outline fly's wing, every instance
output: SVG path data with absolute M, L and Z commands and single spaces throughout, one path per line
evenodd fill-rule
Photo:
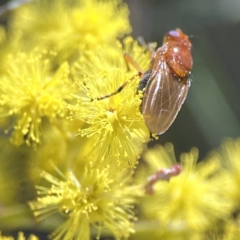
M 170 70 L 165 61 L 161 61 L 159 65 L 157 70 L 151 74 L 144 93 L 142 105 L 142 113 L 144 117 L 146 125 L 151 132 L 158 135 L 164 133 L 168 129 L 175 119 L 187 95 L 190 86 L 190 82 L 189 78 L 185 83 L 180 82 L 178 77 L 173 74 Z

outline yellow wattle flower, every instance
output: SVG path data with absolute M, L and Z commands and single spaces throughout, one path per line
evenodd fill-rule
M 110 166 L 96 168 L 91 163 L 86 165 L 75 175 L 71 172 L 67 172 L 66 176 L 61 175 L 61 179 L 54 177 L 46 172 L 42 172 L 42 177 L 52 186 L 48 187 L 42 186 L 37 186 L 38 193 L 39 197 L 34 201 L 30 201 L 30 206 L 39 221 L 57 212 L 61 213 L 66 219 L 51 235 L 52 239 L 57 240 L 73 239 L 80 240 L 86 240 L 90 239 L 90 227 L 92 226 L 98 229 L 105 228 L 109 230 L 119 239 L 123 237 L 128 237 L 133 230 L 133 223 L 136 219 L 134 215 L 133 208 L 137 201 L 137 198 L 142 195 L 142 189 L 138 186 L 128 186 L 131 176 L 131 172 L 117 172 L 114 179 L 110 177 Z
M 53 122 L 58 118 L 61 118 L 65 116 L 66 111 L 65 104 L 72 98 L 71 94 L 74 92 L 75 86 L 69 78 L 69 65 L 65 62 L 56 70 L 52 68 L 52 58 L 50 53 L 39 50 L 34 50 L 29 53 L 24 53 L 20 52 L 13 55 L 9 55 L 8 60 L 8 66 L 7 73 L 1 77 L 0 86 L 0 102 L 1 116 L 12 117 L 14 122 L 13 125 L 12 140 L 14 144 L 21 145 L 24 141 L 28 144 L 35 143 L 40 143 L 41 128 L 42 122 L 45 117 L 48 121 Z
M 31 234 L 28 238 L 25 237 L 23 233 L 24 232 L 18 232 L 18 236 L 17 236 L 16 240 L 36 240 L 40 239 L 36 236 Z M 11 236 L 3 236 L 0 231 L 0 240 L 13 240 L 15 239 Z
M 7 59 L 8 54 L 14 52 L 13 47 L 9 42 L 9 38 L 7 32 L 7 31 L 4 27 L 0 25 L 0 53 L 1 51 L 0 60 L 0 73 L 1 75 L 5 73 L 6 73 L 7 63 L 6 59 Z
M 11 21 L 12 37 L 15 40 L 16 44 L 20 44 L 24 49 L 29 49 L 41 43 L 45 47 L 49 49 L 53 49 L 58 52 L 58 61 L 73 59 L 78 53 L 78 51 L 83 52 L 87 49 L 93 49 L 100 45 L 111 42 L 127 33 L 129 33 L 131 29 L 128 17 L 129 11 L 126 4 L 125 4 L 120 0 L 76 0 L 72 1 L 62 0 L 41 0 L 39 1 L 34 1 L 18 9 L 14 14 Z
M 235 202 L 235 203 L 239 208 L 240 204 L 240 188 L 239 190 L 240 182 L 240 160 L 239 162 L 240 156 L 240 138 L 236 139 L 233 139 L 229 138 L 224 140 L 224 141 L 219 148 L 211 152 L 210 156 L 212 157 L 210 158 L 215 158 L 221 161 L 222 165 L 231 173 L 231 176 L 233 181 L 233 185 L 234 191 L 232 192 L 232 196 Z
M 232 192 L 232 180 L 230 175 L 228 172 L 221 168 L 220 162 L 213 159 L 203 162 L 197 163 L 198 153 L 198 149 L 194 148 L 188 153 L 181 155 L 182 172 L 177 176 L 171 178 L 169 182 L 161 181 L 155 184 L 155 194 L 151 196 L 146 196 L 141 205 L 145 216 L 148 218 L 158 219 L 161 225 L 162 224 L 176 228 L 180 227 L 184 229 L 201 230 L 209 228 L 220 219 L 226 219 L 229 217 L 234 206 L 230 193 Z M 167 144 L 165 148 L 161 146 L 147 152 L 145 156 L 148 168 L 155 171 L 164 167 L 169 167 L 176 162 L 174 155 L 172 144 Z
M 77 133 L 82 137 L 87 136 L 92 145 L 86 158 L 92 161 L 99 161 L 116 162 L 117 165 L 133 167 L 137 162 L 143 143 L 147 141 L 149 137 L 149 133 L 145 125 L 140 109 L 142 94 L 141 92 L 137 93 L 137 88 L 140 80 L 136 70 L 131 65 L 129 71 L 123 56 L 125 50 L 129 50 L 129 53 L 142 68 L 144 72 L 148 67 L 150 59 L 149 53 L 145 47 L 141 47 L 131 38 L 126 38 L 123 44 L 117 43 L 113 45 L 102 47 L 95 51 L 90 51 L 82 55 L 75 65 L 75 69 L 73 75 L 79 87 L 79 93 L 76 97 L 78 103 L 74 105 L 69 105 L 71 115 L 70 119 L 78 119 L 86 123 Z M 122 91 L 110 97 L 100 100 L 96 99 L 116 91 L 120 86 L 128 81 L 128 83 Z

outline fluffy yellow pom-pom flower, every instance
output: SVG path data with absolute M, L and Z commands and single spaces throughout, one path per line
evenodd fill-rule
M 86 124 L 80 129 L 78 134 L 83 137 L 87 136 L 91 142 L 92 147 L 89 151 L 89 155 L 84 157 L 90 158 L 91 161 L 102 161 L 104 160 L 117 162 L 117 165 L 134 166 L 141 150 L 141 145 L 149 139 L 149 133 L 145 125 L 140 109 L 142 94 L 141 92 L 137 93 L 137 88 L 140 80 L 137 74 L 137 70 L 130 66 L 129 71 L 124 60 L 123 53 L 127 50 L 137 63 L 145 70 L 147 69 L 150 61 L 150 55 L 146 48 L 140 46 L 131 38 L 126 38 L 122 46 L 119 42 L 112 46 L 104 47 L 92 52 L 88 52 L 79 59 L 75 66 L 75 79 L 79 86 L 80 92 L 76 97 L 78 101 L 76 105 L 69 106 L 72 119 L 79 119 Z M 129 82 L 121 91 L 113 96 L 98 100 L 98 98 L 113 92 L 126 82 Z
M 59 60 L 67 60 L 77 55 L 78 49 L 81 52 L 87 49 L 94 49 L 96 46 L 113 41 L 118 37 L 130 32 L 131 28 L 128 18 L 129 12 L 127 6 L 120 0 L 109 0 L 105 1 L 99 0 L 76 0 L 72 1 L 60 0 L 42 0 L 40 1 L 34 1 L 19 9 L 15 13 L 11 22 L 12 35 L 15 42 L 22 45 L 24 49 L 28 49 L 39 44 L 39 42 L 49 49 L 53 49 L 58 52 Z
M 132 177 L 129 171 L 125 173 L 121 172 L 116 173 L 114 179 L 108 176 L 111 170 L 109 166 L 104 167 L 100 169 L 95 167 L 91 164 L 84 167 L 78 172 L 76 176 L 70 171 L 65 178 L 63 175 L 61 180 L 45 172 L 42 172 L 42 177 L 52 184 L 49 188 L 40 186 L 37 187 L 39 196 L 37 200 L 29 203 L 35 214 L 40 220 L 53 214 L 59 211 L 67 220 L 57 228 L 51 235 L 54 240 L 74 239 L 79 240 L 86 240 L 90 239 L 90 227 L 94 226 L 100 229 L 104 227 L 111 231 L 117 238 L 126 237 L 133 231 L 133 221 L 136 220 L 133 211 L 133 206 L 136 202 L 137 197 L 141 196 L 143 192 L 140 186 L 128 186 L 129 179 Z
M 183 170 L 178 176 L 171 178 L 169 182 L 161 181 L 155 184 L 155 194 L 144 199 L 142 203 L 143 211 L 148 218 L 158 219 L 161 225 L 162 224 L 177 228 L 181 227 L 182 228 L 197 230 L 209 228 L 215 223 L 217 219 L 225 219 L 230 216 L 231 212 L 233 209 L 233 202 L 230 194 L 232 190 L 232 181 L 229 173 L 223 169 L 221 169 L 220 161 L 211 160 L 197 164 L 198 150 L 194 148 L 188 153 L 181 155 L 181 162 Z M 169 167 L 176 162 L 173 151 L 173 147 L 171 144 L 167 144 L 165 148 L 161 146 L 153 150 L 149 150 L 145 156 L 149 170 L 155 171 L 164 167 Z
M 27 239 L 22 232 L 19 232 L 17 237 L 16 240 L 38 240 L 39 238 L 34 235 L 30 235 Z M 11 236 L 3 236 L 0 232 L 0 240 L 13 240 L 15 239 Z
M 235 187 L 233 193 L 232 191 L 232 196 L 235 201 L 235 205 L 236 204 L 238 208 L 240 205 L 240 187 L 239 189 L 240 183 L 240 138 L 236 139 L 235 139 L 227 138 L 229 139 L 225 139 L 225 140 L 219 148 L 219 149 L 212 151 L 210 155 L 213 158 L 215 158 L 221 161 L 222 165 L 231 173 L 231 176 L 233 180 L 233 187 Z
M 0 86 L 0 104 L 1 116 L 12 116 L 14 120 L 14 127 L 12 135 L 12 140 L 14 144 L 19 145 L 25 141 L 28 144 L 40 142 L 40 128 L 44 117 L 53 122 L 56 118 L 65 116 L 65 103 L 72 98 L 71 94 L 74 92 L 75 86 L 69 78 L 69 67 L 67 63 L 62 63 L 58 69 L 52 69 L 51 60 L 49 53 L 39 50 L 35 50 L 29 53 L 24 53 L 20 52 L 13 55 L 9 55 L 8 60 L 8 66 L 7 73 L 1 77 Z

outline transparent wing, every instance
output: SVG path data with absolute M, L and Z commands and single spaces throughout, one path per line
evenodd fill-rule
M 151 74 L 144 93 L 142 105 L 142 112 L 147 126 L 152 133 L 157 134 L 162 134 L 168 129 L 175 119 L 187 95 L 190 84 L 189 78 L 186 83 L 180 82 L 178 77 L 173 74 L 170 70 L 165 61 L 161 61 L 157 70 Z

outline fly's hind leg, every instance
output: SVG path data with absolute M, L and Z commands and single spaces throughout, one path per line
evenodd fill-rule
M 119 93 L 120 92 L 126 87 L 126 85 L 136 77 L 138 76 L 140 79 L 144 73 L 140 66 L 138 64 L 128 53 L 124 53 L 124 59 L 126 63 L 128 71 L 129 69 L 130 71 L 130 65 L 131 65 L 139 72 L 136 74 L 127 81 L 122 84 L 117 90 L 107 95 L 100 97 L 97 98 L 97 100 L 102 100 L 106 98 L 108 98 Z M 91 99 L 92 101 L 94 100 L 92 99 Z
M 123 90 L 129 82 L 133 80 L 134 78 L 138 76 L 139 77 L 143 76 L 141 75 L 143 74 L 139 72 L 136 74 L 127 81 L 122 84 L 118 89 L 110 94 L 100 97 L 97 98 L 97 100 L 102 100 L 106 98 L 108 98 L 114 95 L 115 95 Z M 92 100 L 93 102 L 93 99 Z

